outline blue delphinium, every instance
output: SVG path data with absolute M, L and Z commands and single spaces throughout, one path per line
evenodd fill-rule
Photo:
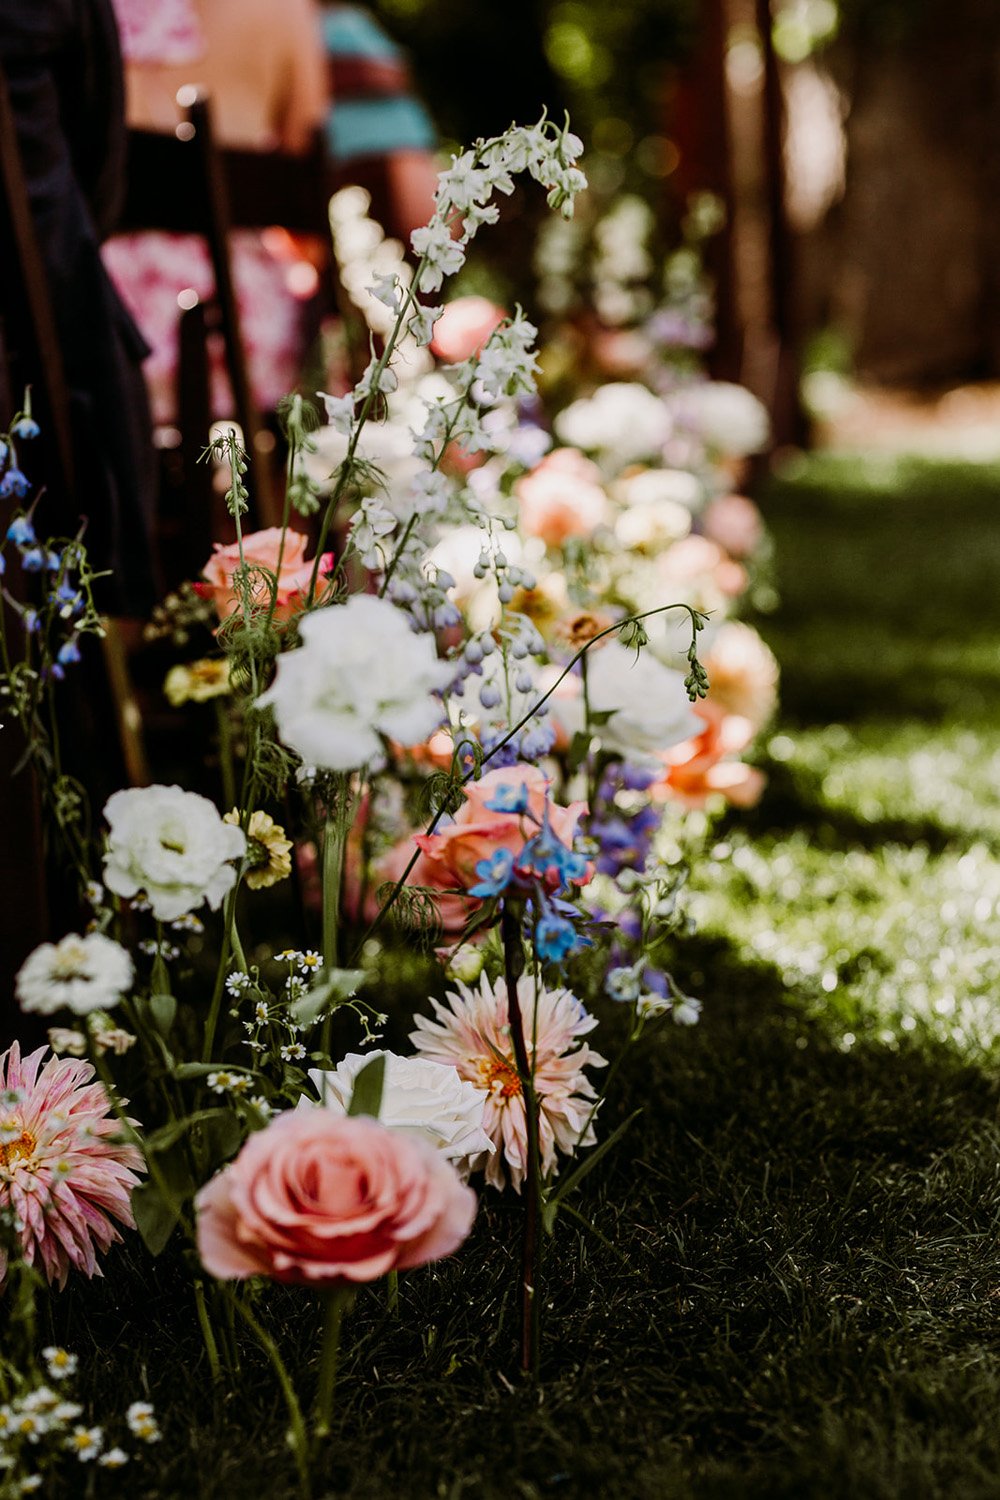
M 16 516 L 9 524 L 5 538 L 18 546 L 32 546 L 36 541 L 36 536 L 31 519 L 27 516 Z
M 540 958 L 546 962 L 560 964 L 581 945 L 581 938 L 573 924 L 565 918 L 552 911 L 540 917 L 535 929 L 535 947 Z
M 500 849 L 488 858 L 478 862 L 475 867 L 475 872 L 479 879 L 478 883 L 469 889 L 469 894 L 480 899 L 487 899 L 500 896 L 508 889 L 514 875 L 514 856 L 509 850 Z
M 498 787 L 485 805 L 487 809 L 500 813 L 529 815 L 529 793 L 527 783 L 522 782 L 518 784 L 504 784 Z
M 7 499 L 12 497 L 23 498 L 28 492 L 30 488 L 30 482 L 25 474 L 16 466 L 8 469 L 0 483 L 0 498 Z

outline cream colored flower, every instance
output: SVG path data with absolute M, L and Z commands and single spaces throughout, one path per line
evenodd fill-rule
M 772 716 L 776 705 L 779 669 L 773 654 L 753 628 L 741 622 L 730 621 L 721 626 L 702 659 L 710 681 L 709 702 L 729 714 L 738 715 L 748 720 L 756 731 Z
M 258 810 L 252 814 L 247 826 L 248 856 L 249 865 L 245 878 L 248 888 L 255 889 L 270 887 L 290 875 L 292 841 L 286 837 L 284 829 L 265 812 Z M 236 808 L 224 815 L 223 821 L 239 827 L 240 815 Z
M 230 668 L 228 658 L 203 658 L 191 663 L 175 665 L 168 673 L 164 681 L 163 690 L 171 706 L 178 707 L 187 702 L 204 702 L 216 697 L 225 696 L 230 690 Z

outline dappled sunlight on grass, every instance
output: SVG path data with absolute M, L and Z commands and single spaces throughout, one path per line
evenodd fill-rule
M 812 835 L 800 830 L 788 836 L 764 837 L 753 843 L 738 835 L 716 849 L 726 855 L 704 864 L 696 875 L 692 914 L 706 932 L 725 934 L 744 961 L 769 963 L 808 1014 L 825 1017 L 847 1048 L 862 1034 L 892 1044 L 903 1033 L 926 1030 L 937 1038 L 980 1051 L 994 1047 L 1000 1034 L 1000 865 L 983 845 L 935 858 L 924 846 L 885 845 L 874 850 L 818 848 Z

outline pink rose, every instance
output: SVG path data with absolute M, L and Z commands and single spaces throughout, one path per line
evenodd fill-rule
M 478 354 L 493 332 L 508 317 L 503 309 L 482 296 L 466 296 L 454 300 L 447 305 L 435 325 L 430 349 L 437 358 L 448 363 L 458 363 Z
M 344 896 L 345 909 L 353 919 L 371 923 L 382 906 L 378 896 L 379 889 L 389 883 L 395 885 L 416 853 L 417 859 L 407 879 L 407 886 L 427 888 L 443 932 L 448 937 L 460 935 L 481 903 L 457 889 L 455 879 L 444 865 L 429 858 L 417 845 L 413 834 L 406 834 L 386 853 L 372 863 L 363 888 L 360 838 L 349 837 L 345 869 Z
M 563 448 L 550 452 L 535 469 L 517 482 L 515 492 L 519 502 L 521 527 L 526 534 L 540 537 L 548 546 L 558 547 L 571 537 L 589 535 L 602 523 L 607 510 L 607 499 L 600 482 L 600 472 L 594 464 L 575 450 Z
M 760 512 L 753 501 L 739 494 L 729 494 L 717 497 L 708 506 L 704 515 L 703 524 L 706 535 L 721 546 L 734 558 L 741 559 L 750 556 L 759 547 L 763 534 L 763 526 Z
M 306 535 L 291 529 L 286 531 L 283 552 L 281 548 L 282 529 L 276 527 L 245 535 L 243 539 L 243 555 L 248 567 L 261 567 L 277 577 L 276 619 L 287 619 L 302 607 L 307 596 L 315 560 L 305 560 Z M 206 582 L 199 591 L 211 598 L 222 621 L 239 608 L 239 598 L 233 586 L 233 578 L 240 565 L 240 552 L 238 544 L 225 545 L 215 542 L 212 555 L 202 572 Z M 255 601 L 264 609 L 270 604 L 271 587 L 265 576 L 257 575 L 252 582 Z M 319 571 L 321 579 L 332 567 L 333 553 L 326 553 L 322 558 Z
M 261 1274 L 279 1282 L 325 1286 L 372 1281 L 390 1271 L 414 1267 L 452 1254 L 469 1234 L 475 1213 L 476 1197 L 429 1141 L 382 1125 L 369 1117 L 342 1118 L 322 1109 L 279 1114 L 266 1128 L 251 1135 L 234 1161 L 206 1184 L 197 1195 L 197 1241 L 203 1265 L 216 1278 L 239 1280 Z
M 431 835 L 417 835 L 415 842 L 438 873 L 437 885 L 453 890 L 467 889 L 477 883 L 476 866 L 503 848 L 517 856 L 540 824 L 547 804 L 550 827 L 555 836 L 567 846 L 572 847 L 579 819 L 587 810 L 585 802 L 575 802 L 566 807 L 555 805 L 548 797 L 550 781 L 538 767 L 517 764 L 487 773 L 464 788 L 465 801 L 448 826 Z M 497 812 L 486 806 L 501 787 L 517 788 L 523 784 L 527 787 L 530 818 L 520 814 Z

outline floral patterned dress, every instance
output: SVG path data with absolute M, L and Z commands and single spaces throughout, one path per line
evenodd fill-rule
M 153 351 L 143 365 L 155 423 L 168 426 L 176 420 L 179 323 L 185 292 L 194 291 L 202 302 L 214 294 L 214 279 L 207 244 L 199 236 L 155 231 L 117 235 L 103 246 L 104 265 Z M 232 234 L 231 257 L 253 395 L 261 411 L 273 410 L 280 398 L 296 384 L 301 362 L 302 299 L 315 283 L 284 232 L 238 230 Z M 142 65 L 198 63 L 206 47 L 193 0 L 114 0 L 125 63 Z M 211 349 L 213 414 L 218 418 L 232 415 L 232 401 L 221 346 Z

